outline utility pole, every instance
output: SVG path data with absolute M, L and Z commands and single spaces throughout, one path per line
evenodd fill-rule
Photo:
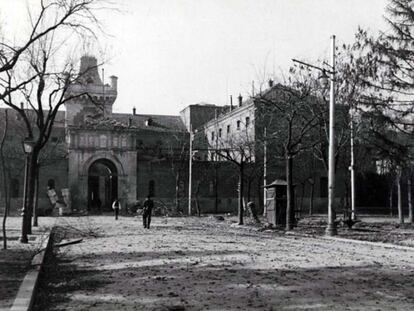
M 265 218 L 267 215 L 267 187 L 266 189 L 267 181 L 267 130 L 265 126 L 264 131 L 264 155 L 263 180 L 264 189 L 263 206 L 264 206 L 263 215 Z
M 103 101 L 102 103 L 103 107 L 102 111 L 103 113 L 104 118 L 105 116 L 105 83 L 104 68 L 102 68 L 102 83 Z
M 192 147 L 193 135 L 192 130 L 192 126 L 190 123 L 190 136 L 189 155 L 189 177 L 188 200 L 188 214 L 190 217 L 191 213 L 191 209 L 192 191 Z
M 337 231 L 335 221 L 335 211 L 334 207 L 335 201 L 335 138 L 335 73 L 335 35 L 331 36 L 332 42 L 332 48 L 330 80 L 330 91 L 329 114 L 329 158 L 328 181 L 328 222 L 326 230 L 326 235 L 333 236 L 337 234 Z
M 354 147 L 354 119 L 353 121 L 354 115 L 354 110 L 352 107 L 350 110 L 350 135 L 351 161 L 350 165 L 351 183 L 351 218 L 352 220 L 356 220 L 355 192 L 355 168 Z
M 335 154 L 336 150 L 335 141 L 335 76 L 335 35 L 332 35 L 332 46 L 331 65 L 329 70 L 294 59 L 291 59 L 295 62 L 306 66 L 312 68 L 316 69 L 322 72 L 325 77 L 327 72 L 330 76 L 330 91 L 329 114 L 329 151 L 328 158 L 329 156 L 328 173 L 328 222 L 326 230 L 326 235 L 333 236 L 337 234 L 337 230 L 335 220 L 336 216 L 334 206 L 335 202 Z

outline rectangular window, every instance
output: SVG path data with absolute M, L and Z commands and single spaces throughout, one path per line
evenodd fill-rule
M 105 135 L 101 135 L 100 138 L 100 148 L 106 148 L 107 146 L 107 137 Z
M 250 118 L 248 117 L 246 117 L 245 122 L 246 129 L 249 125 L 250 123 Z
M 214 131 L 212 132 L 211 133 L 211 140 L 213 141 L 215 137 L 215 135 Z
M 222 129 L 220 128 L 218 133 L 218 137 L 221 138 L 222 136 Z
M 230 125 L 227 125 L 227 133 L 230 133 Z
M 241 122 L 239 119 L 237 122 L 237 130 L 240 130 L 240 126 Z
M 93 146 L 94 148 L 94 138 L 93 136 L 89 136 L 88 139 L 88 147 L 92 148 Z
M 127 138 L 126 137 L 122 137 L 121 143 L 122 147 L 123 148 L 127 147 Z
M 80 146 L 83 146 L 81 147 L 85 146 L 85 137 L 84 136 L 80 136 L 80 143 L 79 141 Z

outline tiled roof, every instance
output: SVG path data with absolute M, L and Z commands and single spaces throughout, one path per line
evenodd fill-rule
M 183 131 L 187 130 L 180 116 L 164 115 L 136 114 L 136 115 L 124 113 L 113 113 L 112 118 L 117 121 L 123 123 L 128 123 L 130 118 L 132 122 L 131 126 L 138 128 L 148 128 L 147 121 L 151 119 L 151 124 L 150 128 L 156 128 L 168 130 Z

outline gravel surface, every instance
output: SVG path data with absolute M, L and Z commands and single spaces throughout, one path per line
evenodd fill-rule
M 82 243 L 61 248 L 54 265 L 50 265 L 37 305 L 38 310 L 414 310 L 414 250 L 391 249 L 373 245 L 367 245 L 308 237 L 288 236 L 280 232 L 260 232 L 249 226 L 238 227 L 228 220 L 220 221 L 210 217 L 194 218 L 154 218 L 151 230 L 142 229 L 141 219 L 123 217 L 116 222 L 110 216 L 61 219 L 61 225 L 70 228 L 71 234 L 61 237 L 69 240 L 83 235 Z

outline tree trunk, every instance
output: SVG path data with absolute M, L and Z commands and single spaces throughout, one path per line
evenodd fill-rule
M 216 164 L 214 162 L 214 186 L 215 204 L 215 214 L 219 213 L 218 212 L 218 171 L 217 173 L 218 168 Z
M 38 226 L 38 203 L 39 185 L 39 164 L 36 165 L 35 176 L 34 197 L 33 208 L 33 226 L 36 227 Z
M 180 207 L 179 189 L 180 174 L 179 171 L 176 175 L 175 184 L 175 210 L 174 214 L 178 214 Z
M 243 196 L 244 188 L 243 184 L 244 174 L 244 167 L 243 162 L 242 162 L 239 167 L 239 188 L 238 207 L 238 213 L 239 225 L 243 225 L 243 211 L 244 213 L 243 206 Z
M 309 208 L 309 216 L 312 216 L 313 212 L 314 200 L 314 182 L 311 182 L 310 184 L 311 188 L 310 191 Z
M 7 243 L 6 222 L 10 205 L 10 201 L 8 185 L 7 179 L 5 162 L 4 157 L 3 151 L 5 139 L 7 135 L 8 125 L 8 113 L 6 109 L 5 114 L 5 121 L 4 126 L 5 126 L 2 138 L 0 145 L 0 156 L 2 176 L 3 186 L 3 194 L 5 206 L 3 217 L 2 225 L 3 239 L 3 249 L 7 249 Z
M 305 192 L 305 182 L 302 182 L 301 185 L 301 194 L 299 208 L 299 218 L 301 218 L 301 213 L 303 208 L 303 204 Z
M 194 191 L 195 196 L 196 210 L 198 216 L 200 217 L 201 215 L 200 207 L 199 203 L 199 199 L 198 194 L 199 194 L 200 186 L 201 182 L 198 180 L 196 184 L 195 193 Z
M 35 193 L 36 175 L 37 167 L 38 163 L 38 159 L 40 151 L 35 147 L 33 151 L 30 156 L 29 162 L 28 177 L 27 176 L 28 180 L 27 205 L 27 232 L 28 234 L 32 234 L 32 225 L 31 221 L 33 213 L 33 206 Z
M 401 170 L 400 170 L 397 175 L 397 187 L 398 205 L 398 215 L 399 223 L 402 224 L 404 223 L 404 219 L 402 203 L 402 188 L 401 184 L 402 180 L 402 174 Z
M 412 178 L 411 174 L 411 170 L 410 169 L 408 173 L 407 184 L 407 197 L 409 213 L 408 222 L 412 224 L 414 221 L 413 209 L 412 198 L 412 185 L 411 178 Z
M 262 190 L 260 182 L 258 182 L 257 185 L 257 195 L 259 199 L 259 211 L 262 206 L 263 206 L 263 210 L 262 215 L 264 214 L 264 209 L 266 208 L 264 200 L 264 195 L 262 191 L 266 190 L 263 187 L 263 190 Z
M 293 189 L 292 180 L 292 165 L 293 160 L 291 155 L 287 152 L 286 153 L 286 170 L 287 192 L 287 197 L 286 218 L 286 230 L 292 230 L 293 228 L 293 224 L 294 220 L 292 216 L 293 216 L 294 212 L 294 201 L 292 187 Z
M 393 192 L 394 184 L 392 184 L 390 185 L 389 196 L 389 205 L 390 213 L 390 217 L 393 217 Z

